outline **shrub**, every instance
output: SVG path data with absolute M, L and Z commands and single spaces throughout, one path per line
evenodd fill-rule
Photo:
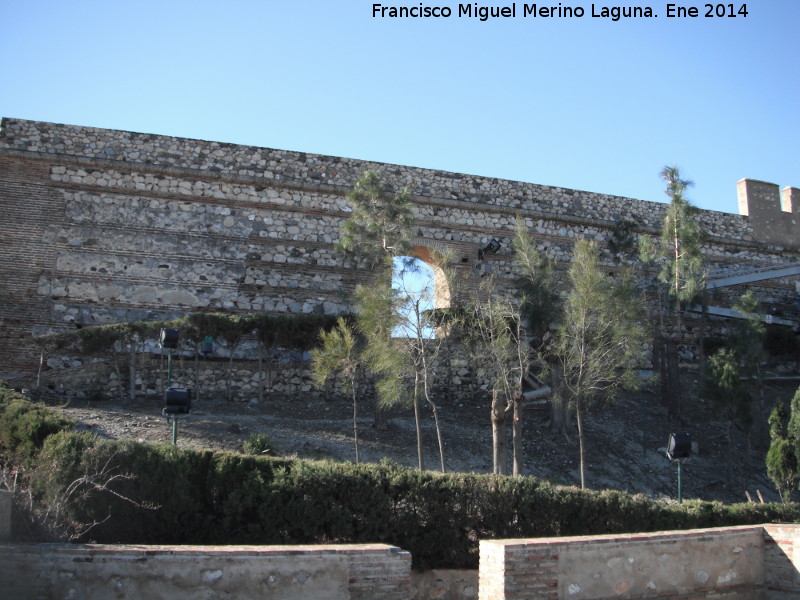
M 269 454 L 272 452 L 272 442 L 268 435 L 263 433 L 251 433 L 247 440 L 244 441 L 243 446 L 244 453 L 256 455 Z
M 42 447 L 47 437 L 62 430 L 72 427 L 72 421 L 49 410 L 43 405 L 32 402 L 24 396 L 5 387 L 0 387 L 0 446 L 4 447 L 12 456 L 23 462 L 30 460 Z
M 388 463 L 372 465 L 300 460 L 184 449 L 171 445 L 151 445 L 100 439 L 86 433 L 56 431 L 55 423 L 64 424 L 43 408 L 15 397 L 8 401 L 3 397 L 1 430 L 14 432 L 14 448 L 25 448 L 34 461 L 33 491 L 74 540 L 110 543 L 173 544 L 295 544 L 384 542 L 412 552 L 414 568 L 477 568 L 479 539 L 520 538 L 639 532 L 778 522 L 798 522 L 800 514 L 799 504 L 725 504 L 692 500 L 678 506 L 612 490 L 594 491 L 555 486 L 532 477 L 418 472 Z M 11 426 L 10 422 L 30 424 L 38 419 L 51 423 L 43 429 Z

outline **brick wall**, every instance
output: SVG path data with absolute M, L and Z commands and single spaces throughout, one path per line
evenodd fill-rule
M 407 552 L 386 545 L 207 547 L 178 546 L 14 545 L 0 541 L 0 587 L 7 596 L 20 600 L 57 597 L 175 599 L 224 596 L 230 600 L 256 598 L 291 600 L 295 599 L 420 600 L 430 597 L 451 600 L 474 600 L 476 578 L 468 571 L 411 574 L 411 557 Z M 800 538 L 800 525 L 767 525 L 644 534 L 520 540 L 483 540 L 480 544 L 479 600 L 599 600 L 608 598 L 690 600 L 788 600 L 800 596 L 800 562 L 794 553 L 794 542 Z
M 614 536 L 597 536 L 532 540 L 484 540 L 480 542 L 479 600 L 561 599 L 592 600 L 621 597 L 633 599 L 644 598 L 663 598 L 671 600 L 697 600 L 709 598 L 731 600 L 756 600 L 764 597 L 763 529 L 759 527 L 736 528 Z
M 411 556 L 396 547 L 381 545 L 212 547 L 170 546 L 24 545 L 8 546 L 0 544 L 0 586 L 4 597 L 25 600 L 45 598 L 105 598 L 162 600 L 193 600 L 200 598 L 287 600 L 408 600 L 410 594 Z
M 786 600 L 800 597 L 800 525 L 765 525 L 764 530 L 764 558 L 768 579 L 766 583 L 766 600 Z

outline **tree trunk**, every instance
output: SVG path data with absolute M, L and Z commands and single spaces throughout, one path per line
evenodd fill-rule
M 701 313 L 701 318 L 697 344 L 698 352 L 698 378 L 702 381 L 705 376 L 706 367 L 705 344 L 705 339 L 707 328 L 708 317 L 707 316 L 707 297 L 706 290 L 703 289 L 701 300 L 701 304 L 702 308 Z
M 734 464 L 734 454 L 732 430 L 733 426 L 730 416 L 728 416 L 726 424 L 726 436 L 728 449 L 727 472 L 727 483 L 726 487 L 732 492 L 735 488 L 734 475 L 735 471 Z
M 132 403 L 136 398 L 136 345 L 134 341 L 131 341 L 129 348 L 129 398 Z
M 112 349 L 113 357 L 113 365 L 115 372 L 117 376 L 117 392 L 119 400 L 124 402 L 125 396 L 123 381 L 121 375 L 121 370 L 119 360 L 119 355 L 116 349 Z
M 37 374 L 36 383 L 36 391 L 39 392 L 41 388 L 41 380 L 45 359 L 45 349 L 41 348 L 39 363 Z
M 158 392 L 163 399 L 166 391 L 166 381 L 164 377 L 164 355 L 162 350 L 159 354 L 159 377 L 158 382 L 156 385 L 157 394 Z M 160 382 L 160 393 L 158 388 Z
M 263 345 L 260 341 L 258 344 L 259 353 L 258 351 L 258 395 L 259 405 L 263 404 L 263 390 L 264 384 L 263 361 Z
M 508 471 L 507 464 L 507 445 L 505 424 L 506 412 L 497 389 L 492 391 L 492 401 L 491 414 L 493 441 L 493 471 L 495 474 L 506 475 Z
M 758 392 L 758 414 L 756 419 L 754 419 L 756 426 L 756 443 L 760 445 L 765 442 L 769 442 L 768 421 L 768 415 L 766 407 L 766 403 L 763 376 L 762 376 L 760 364 L 756 363 L 756 372 Z
M 576 414 L 579 442 L 579 453 L 580 475 L 580 483 L 581 489 L 586 489 L 585 476 L 585 444 L 583 426 L 583 417 L 580 399 L 576 399 Z
M 374 426 L 377 430 L 382 431 L 386 431 L 388 428 L 388 420 L 386 410 L 376 401 L 374 408 Z
M 232 399 L 232 380 L 233 362 L 234 358 L 233 353 L 235 349 L 231 348 L 231 354 L 230 354 L 228 367 L 226 379 L 226 399 L 229 403 Z
M 439 419 L 438 409 L 435 404 L 431 403 L 432 407 L 437 435 L 437 438 L 439 449 L 441 472 L 444 473 L 446 472 L 446 468 L 444 452 L 443 439 L 440 426 Z
M 199 352 L 195 351 L 194 362 L 194 401 L 201 401 L 200 384 L 200 377 L 199 356 Z
M 550 371 L 551 373 L 551 387 L 552 391 L 551 400 L 551 411 L 549 428 L 551 432 L 561 434 L 568 438 L 568 432 L 567 428 L 569 411 L 569 404 L 564 398 L 562 391 L 562 367 L 557 363 L 552 363 Z
M 421 414 L 418 397 L 419 393 L 418 374 L 415 379 L 413 401 L 414 409 L 415 425 L 417 437 L 417 446 L 418 466 L 420 471 L 425 471 L 425 466 L 424 451 L 423 434 L 421 420 Z
M 681 414 L 682 396 L 678 348 L 676 343 L 671 342 L 666 345 L 666 370 L 667 390 L 669 398 L 669 414 L 671 421 L 677 423 L 680 419 Z
M 524 463 L 523 454 L 522 417 L 522 409 L 523 397 L 521 391 L 515 395 L 513 406 L 513 421 L 512 428 L 513 450 L 513 475 L 522 475 Z
M 359 455 L 358 422 L 357 421 L 358 416 L 357 405 L 357 391 L 355 377 L 351 382 L 353 397 L 353 424 L 354 436 L 355 458 L 355 463 L 359 464 L 360 460 Z

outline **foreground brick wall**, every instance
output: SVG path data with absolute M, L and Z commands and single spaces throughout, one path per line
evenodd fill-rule
M 220 547 L 163 546 L 31 545 L 4 546 L 0 543 L 0 589 L 4 598 L 19 600 L 39 600 L 43 598 L 111 598 L 135 600 L 195 600 L 199 598 L 224 598 L 234 600 L 406 600 L 410 597 L 411 554 L 394 547 L 382 545 Z
M 764 556 L 766 570 L 769 575 L 766 585 L 766 592 L 765 599 L 770 600 L 788 600 L 792 598 L 800 598 L 800 525 L 765 525 L 764 530 L 765 543 Z
M 737 528 L 613 536 L 596 536 L 531 540 L 493 540 L 480 542 L 480 567 L 479 600 L 515 600 L 544 599 L 600 600 L 610 598 L 660 598 L 672 600 L 756 600 L 764 598 L 765 581 L 763 527 L 741 527 Z
M 788 600 L 800 597 L 800 560 L 793 548 L 800 535 L 800 525 L 766 525 L 643 534 L 521 540 L 483 540 L 480 545 L 480 573 L 439 571 L 412 573 L 410 553 L 387 545 L 198 547 L 182 546 L 14 545 L 0 541 L 0 588 L 4 596 L 21 600 L 47 598 L 137 598 L 180 600 L 202 598 L 306 600 L 423 600 L 430 598 L 448 600 L 605 600 L 611 598 L 689 600 Z

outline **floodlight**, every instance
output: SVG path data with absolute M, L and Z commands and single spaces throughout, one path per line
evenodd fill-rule
M 481 261 L 487 253 L 496 254 L 501 247 L 501 243 L 493 238 L 484 248 L 480 249 L 478 255 Z
M 162 348 L 169 349 L 173 349 L 177 348 L 179 336 L 178 330 L 174 329 L 168 329 L 162 328 L 160 332 L 160 339 L 159 343 Z

